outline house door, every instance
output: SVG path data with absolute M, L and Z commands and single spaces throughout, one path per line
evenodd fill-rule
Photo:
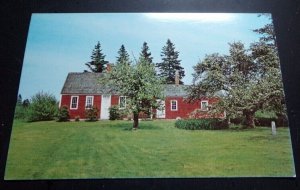
M 156 101 L 158 102 L 160 106 L 158 107 L 160 108 L 156 110 L 156 117 L 159 118 L 165 118 L 165 101 L 159 100 Z
M 111 105 L 111 96 L 109 95 L 102 95 L 101 107 L 100 118 L 101 119 L 109 119 L 109 108 Z

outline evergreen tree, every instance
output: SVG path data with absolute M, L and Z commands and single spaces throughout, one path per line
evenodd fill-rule
M 17 100 L 17 105 L 22 105 L 22 98 L 21 94 L 19 94 Z
M 130 58 L 128 52 L 126 50 L 124 45 L 122 44 L 118 52 L 118 56 L 117 59 L 116 64 L 131 64 Z
M 146 42 L 144 42 L 142 48 L 142 50 L 140 54 L 140 57 L 142 57 L 151 64 L 152 62 L 153 64 L 153 57 L 151 57 L 151 52 L 148 51 L 150 51 L 148 46 Z
M 167 45 L 162 48 L 161 57 L 162 57 L 162 61 L 161 63 L 157 63 L 157 67 L 159 68 L 159 76 L 163 77 L 166 79 L 166 83 L 169 84 L 174 84 L 175 82 L 175 73 L 177 69 L 179 73 L 179 83 L 182 84 L 183 84 L 182 80 L 181 80 L 185 75 L 184 68 L 180 66 L 180 64 L 181 60 L 178 59 L 179 53 L 178 51 L 175 51 L 175 45 L 168 39 L 166 44 Z
M 95 46 L 94 50 L 92 51 L 91 60 L 90 62 L 86 63 L 86 65 L 92 73 L 93 72 L 97 73 L 102 73 L 106 68 L 107 61 L 105 61 L 105 56 L 102 52 L 100 42 L 98 42 Z

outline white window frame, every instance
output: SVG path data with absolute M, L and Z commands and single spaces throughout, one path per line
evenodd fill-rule
M 71 96 L 70 105 L 70 110 L 74 110 L 78 109 L 79 97 L 80 96 Z M 76 105 L 76 107 L 74 108 L 72 107 L 73 99 L 73 98 L 77 98 Z
M 177 100 L 170 100 L 170 105 L 171 111 L 177 111 L 178 109 L 178 104 Z M 176 108 L 177 109 L 173 109 L 172 104 L 172 102 L 175 102 Z
M 85 109 L 91 109 L 93 107 L 94 103 L 94 96 L 86 96 L 85 107 Z M 88 98 L 91 98 L 91 107 L 87 107 L 88 105 Z
M 126 107 L 126 98 L 127 100 L 126 96 L 119 96 L 119 104 L 119 109 L 125 109 Z M 120 104 L 121 106 L 120 102 L 121 104 L 121 98 L 124 98 L 125 100 L 125 101 L 124 105 L 125 103 L 124 107 L 121 107 Z
M 200 109 L 204 111 L 208 111 L 208 107 L 209 105 L 208 100 L 202 100 L 200 104 Z M 202 104 L 205 103 L 207 104 L 206 108 L 203 108 Z

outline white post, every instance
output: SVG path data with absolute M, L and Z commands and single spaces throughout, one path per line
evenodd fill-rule
M 272 121 L 271 124 L 272 131 L 272 135 L 276 135 L 276 126 L 274 121 Z

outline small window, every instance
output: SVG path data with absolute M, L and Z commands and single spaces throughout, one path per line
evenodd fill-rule
M 208 109 L 208 102 L 206 99 L 205 101 L 201 101 L 201 110 L 203 110 L 207 111 Z
M 86 109 L 89 109 L 93 107 L 93 96 L 86 96 L 86 104 L 85 105 Z
M 177 111 L 177 100 L 171 100 L 171 111 Z
M 77 96 L 71 96 L 71 102 L 70 109 L 77 109 L 78 107 L 78 101 L 79 97 Z
M 125 109 L 126 107 L 126 97 L 124 96 L 120 96 L 119 99 L 119 108 L 121 109 Z

